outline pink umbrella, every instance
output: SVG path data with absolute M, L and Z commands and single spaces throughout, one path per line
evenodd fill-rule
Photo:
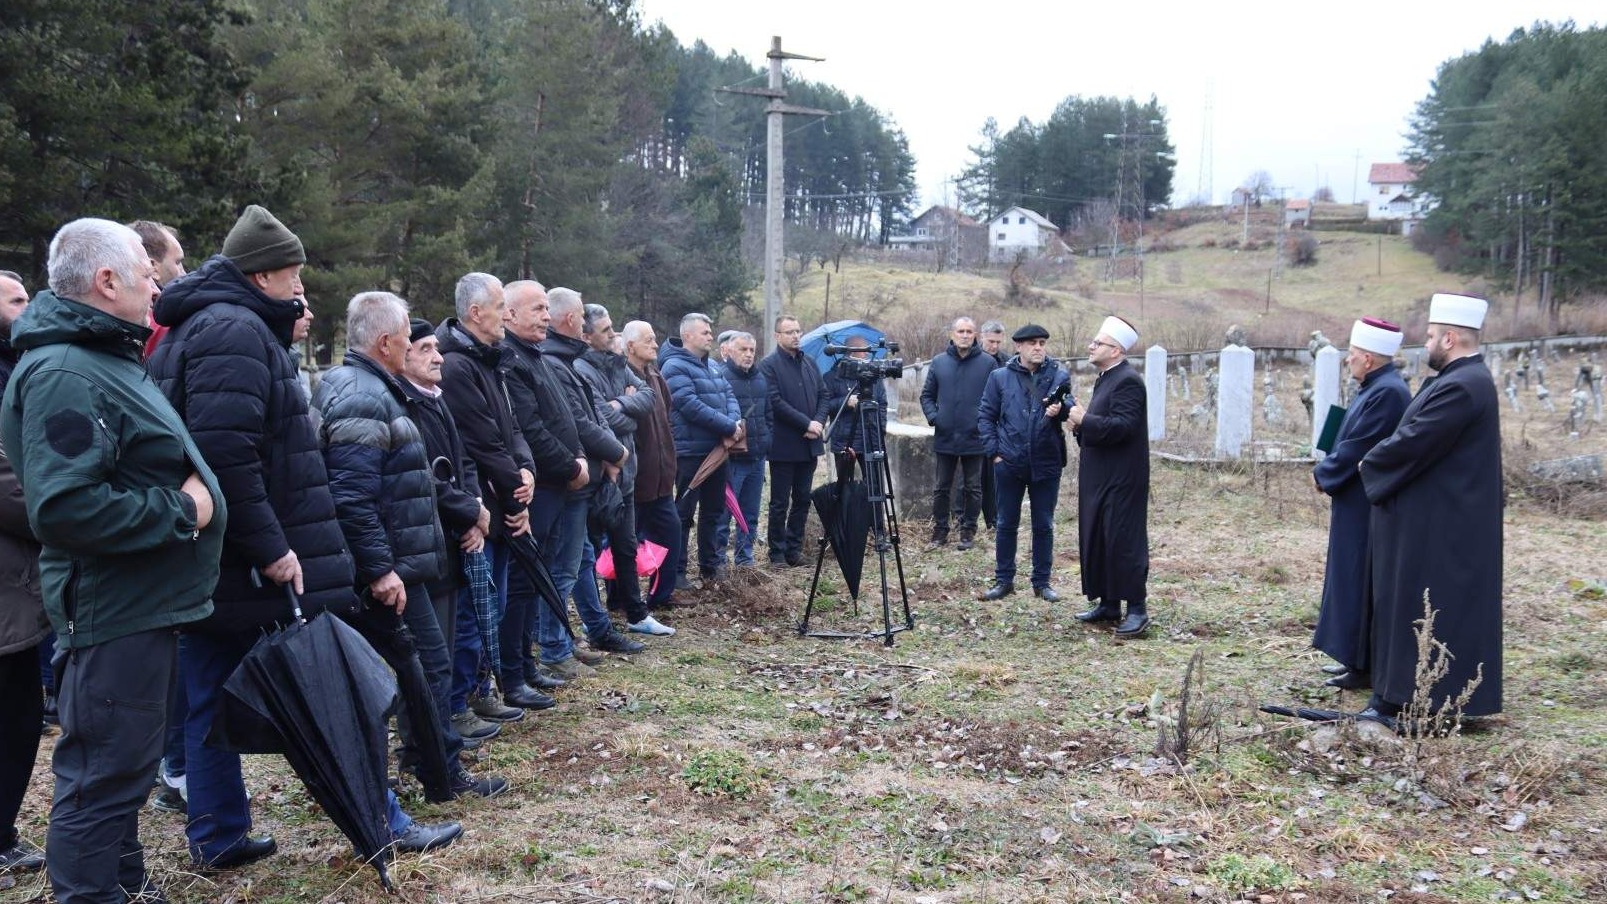
M 726 508 L 734 519 L 737 526 L 742 533 L 750 533 L 750 529 L 747 521 L 741 510 L 735 494 L 729 483 L 726 484 L 725 491 Z
M 639 577 L 651 576 L 661 567 L 667 556 L 667 548 L 647 540 L 641 540 L 638 545 L 637 554 L 637 568 Z M 595 564 L 596 573 L 606 580 L 613 580 L 617 576 L 612 554 L 612 548 L 604 550 L 598 557 Z

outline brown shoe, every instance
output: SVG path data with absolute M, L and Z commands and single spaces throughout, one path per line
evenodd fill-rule
M 581 662 L 589 666 L 593 666 L 604 661 L 607 658 L 605 652 L 575 646 L 573 650 L 573 656 Z

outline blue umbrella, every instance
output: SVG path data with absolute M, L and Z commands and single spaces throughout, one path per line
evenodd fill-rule
M 862 321 L 854 320 L 842 320 L 822 325 L 808 332 L 801 340 L 801 350 L 812 358 L 823 375 L 831 369 L 837 358 L 825 354 L 824 350 L 827 344 L 842 344 L 854 336 L 862 336 L 873 346 L 885 338 L 883 333 Z M 878 349 L 873 352 L 873 358 L 887 357 L 887 349 Z

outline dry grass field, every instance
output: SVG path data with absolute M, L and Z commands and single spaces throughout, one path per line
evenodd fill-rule
M 406 779 L 403 805 L 422 820 L 462 819 L 468 832 L 458 845 L 392 866 L 400 891 L 388 896 L 277 757 L 246 758 L 257 828 L 278 838 L 280 853 L 245 870 L 207 877 L 190 872 L 180 817 L 145 810 L 141 825 L 154 873 L 174 902 L 998 902 L 1099 901 L 1310 902 L 1607 901 L 1607 505 L 1602 492 L 1534 487 L 1524 468 L 1531 461 L 1607 449 L 1600 426 L 1570 442 L 1560 419 L 1527 403 L 1522 415 L 1503 409 L 1510 502 L 1505 515 L 1506 712 L 1455 737 L 1407 741 L 1369 731 L 1294 723 L 1258 713 L 1263 701 L 1360 709 L 1366 698 L 1321 687 L 1323 658 L 1308 647 L 1321 587 L 1328 510 L 1302 463 L 1188 465 L 1155 461 L 1150 517 L 1152 634 L 1128 643 L 1070 618 L 1079 605 L 1074 468 L 1066 477 L 1057 514 L 1056 585 L 1067 600 L 1052 606 L 1025 593 L 984 605 L 973 597 L 991 582 L 992 539 L 970 552 L 922 550 L 929 525 L 903 524 L 903 566 L 917 625 L 892 645 L 797 636 L 811 570 L 749 571 L 691 594 L 664 618 L 681 632 L 635 657 L 610 657 L 598 677 L 558 691 L 560 706 L 512 725 L 479 752 L 476 770 L 504 774 L 515 788 L 501 798 L 429 806 Z M 1284 274 L 1264 312 L 1269 251 L 1225 251 L 1238 224 L 1204 223 L 1170 234 L 1176 250 L 1149 254 L 1143 319 L 1134 281 L 1102 282 L 1098 260 L 1042 273 L 1032 281 L 1052 307 L 1000 312 L 1010 324 L 1034 318 L 1079 340 L 1106 310 L 1129 314 L 1175 349 L 1214 347 L 1228 322 L 1262 331 L 1261 343 L 1300 341 L 1313 328 L 1338 338 L 1361 311 L 1404 318 L 1435 289 L 1458 288 L 1395 237 L 1382 240 L 1384 277 L 1376 277 L 1378 237 L 1323 232 L 1318 268 Z M 833 275 L 830 317 L 865 316 L 915 331 L 1001 297 L 1002 274 L 937 274 L 861 260 Z M 868 592 L 856 617 L 828 557 L 816 627 L 867 628 L 879 621 L 880 598 Z M 1307 431 L 1294 368 L 1276 377 L 1287 426 L 1268 429 L 1257 412 L 1257 439 L 1299 446 Z M 47 736 L 19 828 L 43 842 L 50 784 Z M 0 902 L 49 901 L 43 878 L 0 876 Z M 1173 401 L 1173 449 L 1208 443 L 1209 430 Z M 792 307 L 813 323 L 824 313 L 824 273 L 808 277 Z M 1184 699 L 1191 744 L 1176 742 Z
M 278 837 L 280 854 L 242 871 L 207 877 L 189 872 L 179 817 L 146 810 L 141 826 L 155 872 L 174 902 L 558 901 L 769 902 L 1277 901 L 1294 902 L 1600 901 L 1607 897 L 1607 608 L 1600 497 L 1593 514 L 1516 491 L 1506 516 L 1506 713 L 1454 738 L 1414 742 L 1262 716 L 1262 701 L 1359 708 L 1364 698 L 1321 688 L 1321 657 L 1307 648 L 1322 576 L 1327 514 L 1302 465 L 1186 466 L 1156 462 L 1151 513 L 1153 634 L 1126 644 L 1071 620 L 1076 602 L 1051 606 L 1022 592 L 998 605 L 973 600 L 991 576 L 991 543 L 967 553 L 921 551 L 927 525 L 904 524 L 903 562 L 917 624 L 892 646 L 796 636 L 810 570 L 741 573 L 666 616 L 681 632 L 636 658 L 610 658 L 597 678 L 560 691 L 560 707 L 513 725 L 482 751 L 476 768 L 507 775 L 515 789 L 499 799 L 429 806 L 404 782 L 405 806 L 421 819 L 463 819 L 469 832 L 456 847 L 393 865 L 401 891 L 389 898 L 277 758 L 247 758 L 257 827 Z M 1071 599 L 1077 586 L 1074 477 L 1067 475 L 1058 516 L 1056 584 Z M 1513 416 L 1507 424 L 1511 461 L 1572 451 L 1547 426 Z M 871 626 L 879 600 L 852 616 L 829 559 L 818 626 Z M 50 779 L 47 737 L 20 829 L 42 841 Z M 1185 758 L 1158 736 L 1175 723 L 1190 660 L 1198 667 L 1188 699 L 1196 734 Z M 48 900 L 38 874 L 0 880 L 0 902 Z

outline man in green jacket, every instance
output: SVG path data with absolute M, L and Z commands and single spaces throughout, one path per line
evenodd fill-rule
M 150 262 L 135 232 L 114 222 L 83 218 L 63 227 L 49 245 L 49 291 L 40 294 L 13 326 L 12 345 L 22 354 L 0 405 L 0 438 L 22 486 L 29 523 L 42 546 L 40 569 L 45 608 L 58 636 L 56 664 L 62 734 L 54 750 L 55 793 L 47 838 L 48 872 L 60 904 L 162 899 L 146 874 L 136 826 L 162 751 L 163 721 L 176 656 L 178 628 L 210 614 L 225 521 L 220 488 L 181 421 L 140 363 L 150 307 L 157 291 Z

